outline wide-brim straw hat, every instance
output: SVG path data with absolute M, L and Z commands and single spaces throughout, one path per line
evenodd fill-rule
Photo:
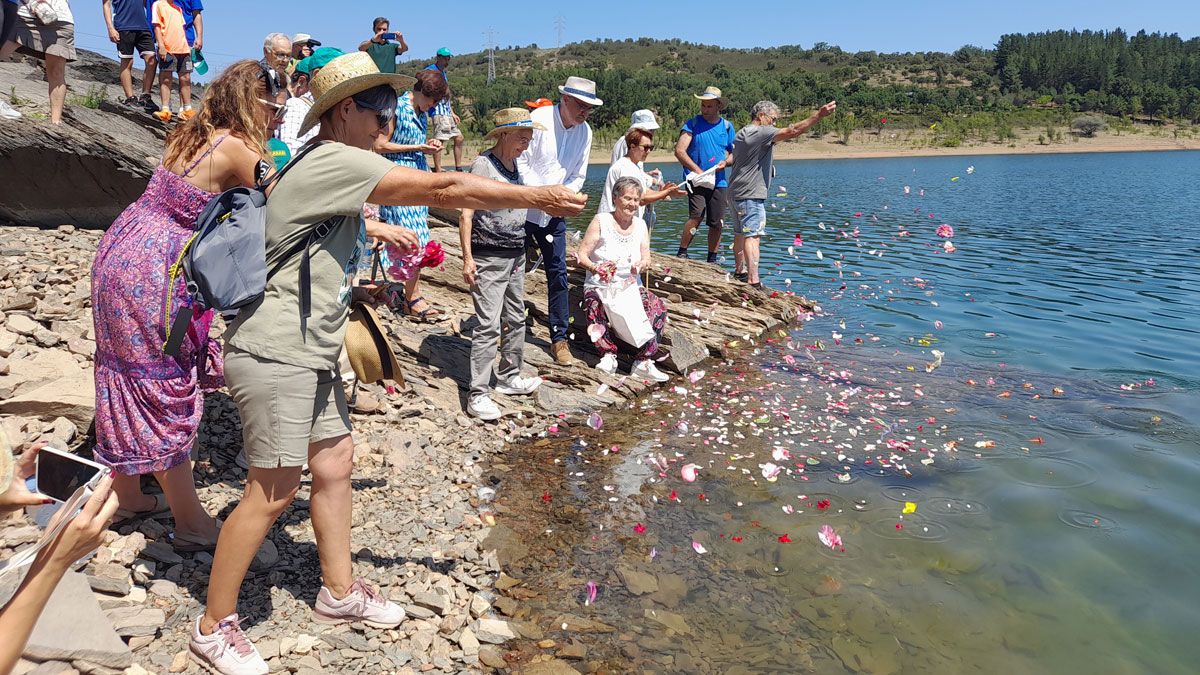
M 485 139 L 494 139 L 506 133 L 522 129 L 531 129 L 545 131 L 546 127 L 540 123 L 536 122 L 531 119 L 530 111 L 524 108 L 513 107 L 500 110 L 493 115 L 495 127 L 485 135 Z
M 354 304 L 351 310 L 344 343 L 348 359 L 359 382 L 364 383 L 373 383 L 381 381 L 394 381 L 402 387 L 406 386 L 400 367 L 378 316 L 370 305 L 360 302 Z
M 323 67 L 310 83 L 310 91 L 315 101 L 301 123 L 299 134 L 303 135 L 319 122 L 321 115 L 341 101 L 363 91 L 382 85 L 392 86 L 399 95 L 415 83 L 415 79 L 409 76 L 387 73 L 381 73 L 370 55 L 365 52 L 353 52 L 333 59 Z
M 579 77 L 571 76 L 566 81 L 565 85 L 557 87 L 560 93 L 571 96 L 593 106 L 600 106 L 604 102 L 596 96 L 596 84 L 594 81 Z
M 14 472 L 14 459 L 12 453 L 12 447 L 5 431 L 0 425 L 0 495 L 8 490 L 12 481 Z
M 722 92 L 719 88 L 712 86 L 705 88 L 704 92 L 698 95 L 694 95 L 695 98 L 699 100 L 718 100 L 723 105 L 727 102 L 723 97 Z

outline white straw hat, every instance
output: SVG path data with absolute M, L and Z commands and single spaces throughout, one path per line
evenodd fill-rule
M 631 117 L 631 121 L 630 130 L 637 129 L 652 131 L 659 129 L 660 127 L 653 112 L 647 109 L 642 109 L 634 112 Z
M 602 105 L 603 101 L 596 96 L 596 85 L 594 81 L 579 77 L 571 76 L 566 81 L 565 85 L 558 87 L 560 93 L 571 96 L 591 105 L 596 106 Z

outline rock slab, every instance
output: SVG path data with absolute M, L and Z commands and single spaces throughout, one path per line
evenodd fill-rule
M 83 574 L 68 571 L 53 593 L 35 626 L 24 652 L 27 657 L 39 661 L 59 660 L 67 662 L 81 660 L 115 669 L 129 668 L 133 661 L 131 651 L 113 629 L 94 596 L 87 579 Z

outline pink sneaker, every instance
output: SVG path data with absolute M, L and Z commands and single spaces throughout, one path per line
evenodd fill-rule
M 240 628 L 238 615 L 234 613 L 219 621 L 211 635 L 203 635 L 200 630 L 200 622 L 203 615 L 196 619 L 189 646 L 193 658 L 198 664 L 211 671 L 224 675 L 268 675 L 269 667 Z
M 314 620 L 320 623 L 337 623 L 351 621 L 360 621 L 376 628 L 393 628 L 400 624 L 405 617 L 405 612 L 400 606 L 387 600 L 361 578 L 355 580 L 348 593 L 343 599 L 335 599 L 327 587 L 322 586 L 315 603 Z

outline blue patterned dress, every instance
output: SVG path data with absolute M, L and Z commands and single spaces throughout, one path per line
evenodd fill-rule
M 399 97 L 396 110 L 396 128 L 390 140 L 393 144 L 406 145 L 417 145 L 426 143 L 427 135 L 427 115 L 417 113 L 412 104 L 410 91 Z M 380 211 L 381 219 L 389 224 L 402 226 L 413 231 L 419 239 L 422 248 L 431 240 L 428 224 L 428 208 L 424 206 L 381 206 Z M 428 164 L 425 154 L 421 152 L 405 152 L 403 153 L 387 153 L 383 155 L 400 166 L 428 172 Z M 390 246 L 384 249 L 385 264 L 389 253 Z

